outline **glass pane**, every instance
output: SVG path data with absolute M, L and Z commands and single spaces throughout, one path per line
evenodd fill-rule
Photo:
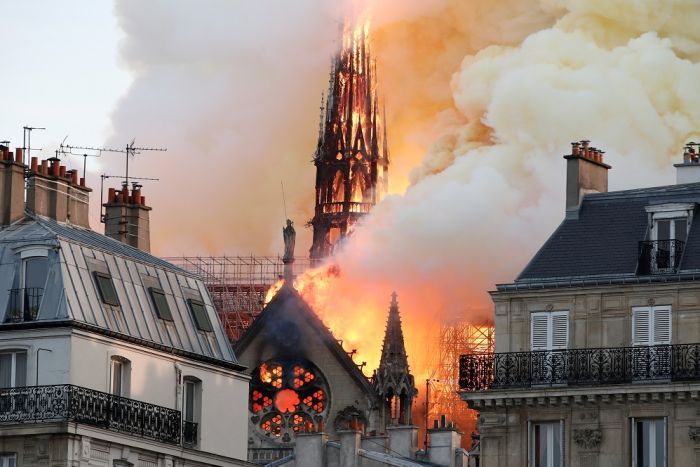
M 12 361 L 13 357 L 11 353 L 0 354 L 0 388 L 8 388 L 12 386 Z
M 204 306 L 201 302 L 194 300 L 189 300 L 190 308 L 197 327 L 203 331 L 212 331 L 213 329 L 209 321 L 206 310 Z
M 687 238 L 687 219 L 683 219 L 677 219 L 673 222 L 675 222 L 675 239 L 685 242 Z
M 26 352 L 17 352 L 15 355 L 15 387 L 22 387 L 26 386 L 27 368 L 27 356 Z
M 551 424 L 550 427 L 552 434 L 553 443 L 552 450 L 552 461 L 551 463 L 552 467 L 558 467 L 562 465 L 561 452 L 561 435 L 560 424 L 556 423 L 557 424 Z
M 15 458 L 14 456 L 10 456 L 8 460 L 8 467 L 15 467 Z
M 654 458 L 655 462 L 654 467 L 664 467 L 665 447 L 665 426 L 664 420 L 660 419 L 653 422 L 654 426 L 655 444 L 655 454 Z
M 172 315 L 165 295 L 161 290 L 150 288 L 151 294 L 156 311 L 159 318 L 172 321 Z
M 657 240 L 670 240 L 670 220 L 659 220 L 657 223 Z
M 195 385 L 193 382 L 185 382 L 185 406 L 184 415 L 185 421 L 194 421 L 194 407 Z
M 122 363 L 116 360 L 112 360 L 112 394 L 116 395 L 121 396 L 122 392 Z
M 99 290 L 103 303 L 115 306 L 119 306 L 119 303 L 116 290 L 113 283 L 111 276 L 106 275 L 98 273 L 95 273 L 95 278 L 96 278 Z
M 25 275 L 24 288 L 44 288 L 46 283 L 48 272 L 48 259 L 45 257 L 36 257 L 25 260 Z

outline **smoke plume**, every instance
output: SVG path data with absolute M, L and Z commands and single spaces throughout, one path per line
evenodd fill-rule
M 342 270 L 331 286 L 315 293 L 316 308 L 349 348 L 357 347 L 370 368 L 376 365 L 391 290 L 398 291 L 411 360 L 418 377 L 425 377 L 438 316 L 471 316 L 475 321 L 490 316 L 487 292 L 498 282 L 511 282 L 564 215 L 564 155 L 571 141 L 588 139 L 607 152 L 611 189 L 672 183 L 671 165 L 687 140 L 699 137 L 700 119 L 700 7 L 694 1 L 620 0 L 431 0 L 357 0 L 350 5 L 355 11 L 370 11 L 382 93 L 386 96 L 392 157 L 391 178 L 393 195 L 376 207 L 336 259 Z M 325 88 L 329 59 L 337 43 L 340 15 L 332 8 L 336 3 L 317 0 L 246 2 L 140 2 L 134 0 L 118 2 L 117 12 L 126 35 L 122 56 L 137 78 L 114 115 L 115 140 L 168 145 L 167 155 L 144 155 L 135 163 L 142 171 L 165 180 L 147 188 L 159 252 L 276 252 L 281 247 L 282 206 L 280 180 L 285 182 L 289 215 L 300 225 L 312 215 L 314 170 L 309 161 L 315 145 L 320 91 Z M 298 251 L 309 243 L 307 229 L 299 229 Z

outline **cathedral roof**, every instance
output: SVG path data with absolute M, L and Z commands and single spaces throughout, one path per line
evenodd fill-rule
M 235 353 L 239 355 L 245 353 L 249 346 L 260 336 L 266 336 L 275 341 L 283 351 L 286 343 L 285 339 L 289 330 L 285 324 L 292 319 L 303 322 L 314 330 L 313 336 L 317 336 L 347 372 L 363 389 L 369 397 L 374 397 L 374 391 L 369 380 L 364 374 L 321 320 L 293 287 L 285 284 L 265 308 L 235 345 Z M 292 353 L 299 353 L 302 349 L 292 346 L 287 350 Z M 292 342 L 291 336 L 288 340 Z

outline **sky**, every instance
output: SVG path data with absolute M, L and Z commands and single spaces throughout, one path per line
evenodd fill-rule
M 75 146 L 102 146 L 111 133 L 111 112 L 132 81 L 131 75 L 120 63 L 118 45 L 123 35 L 114 16 L 112 2 L 87 0 L 63 1 L 27 0 L 19 1 L 1 0 L 0 14 L 3 18 L 5 37 L 0 46 L 0 50 L 5 66 L 5 72 L 0 75 L 3 110 L 0 114 L 0 139 L 10 141 L 12 147 L 23 147 L 23 126 L 47 128 L 32 131 L 32 145 L 43 150 L 32 154 L 42 158 L 51 157 L 62 141 Z M 100 163 L 92 159 L 90 163 L 90 186 L 99 186 Z M 66 160 L 70 167 L 82 167 L 82 157 L 73 157 Z M 93 226 L 99 225 L 97 214 L 93 212 L 91 222 Z

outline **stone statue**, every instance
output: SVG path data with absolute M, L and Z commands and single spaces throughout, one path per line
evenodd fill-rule
M 287 219 L 287 225 L 283 229 L 283 234 L 285 249 L 283 259 L 283 263 L 287 264 L 294 261 L 294 257 L 295 241 L 296 233 L 291 220 Z

